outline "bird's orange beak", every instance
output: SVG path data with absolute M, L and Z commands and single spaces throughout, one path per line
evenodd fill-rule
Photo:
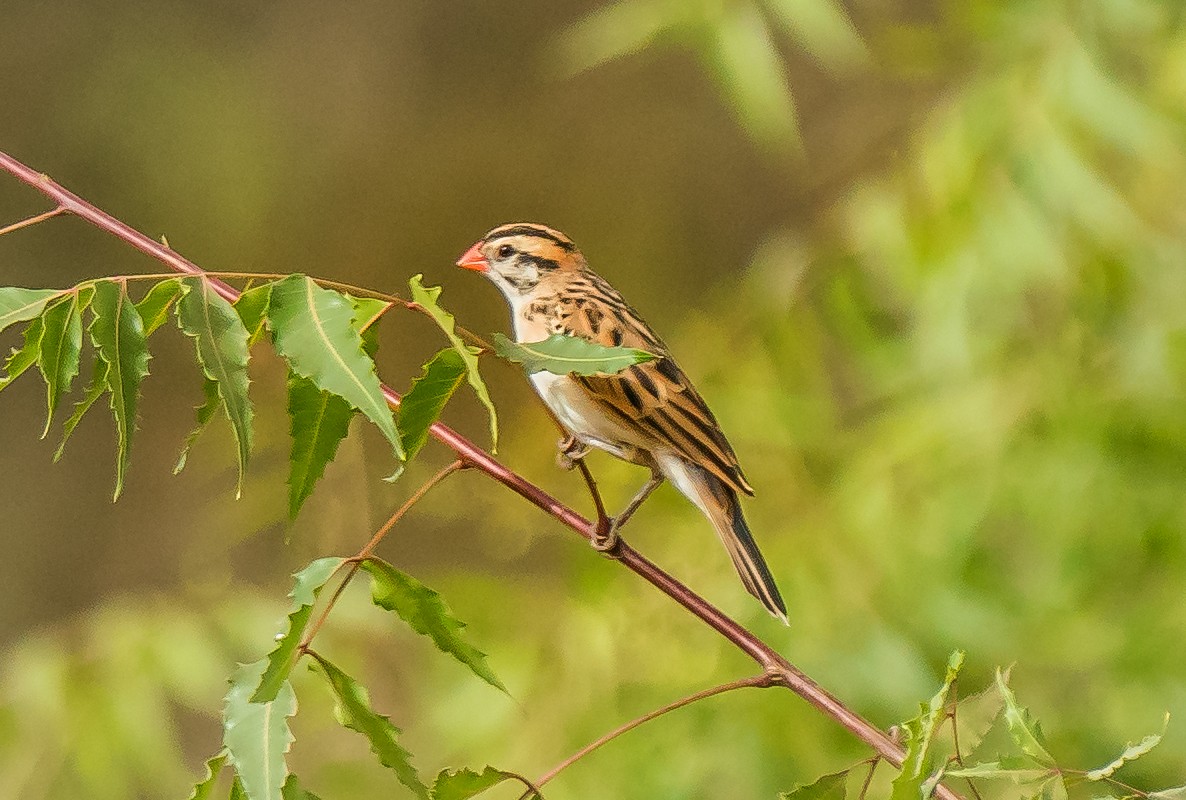
M 483 242 L 479 241 L 469 248 L 456 263 L 458 267 L 480 272 L 485 272 L 489 270 L 489 263 L 486 258 L 481 252 L 480 249 Z

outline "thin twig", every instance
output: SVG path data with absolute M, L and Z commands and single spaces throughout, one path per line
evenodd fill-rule
M 734 645 L 803 699 L 835 720 L 895 767 L 900 767 L 904 757 L 903 749 L 881 730 L 847 707 L 763 641 L 624 542 L 620 542 L 614 553 L 615 560 L 653 585 Z M 132 228 L 5 153 L 0 152 L 0 168 L 44 194 L 63 208 L 183 274 L 198 275 L 205 273 L 197 265 Z M 586 539 L 596 536 L 596 525 L 539 487 L 503 465 L 468 439 L 438 421 L 430 427 L 430 434 L 453 451 L 469 465 L 483 472 L 541 509 Z M 212 289 L 233 303 L 239 292 L 220 280 L 211 279 Z M 944 800 L 959 800 L 959 795 L 944 784 L 936 786 L 936 794 Z M 400 402 L 400 395 L 389 387 L 381 386 L 385 398 L 394 407 Z
M 957 709 L 958 711 L 958 679 L 953 679 L 951 689 L 953 699 L 949 714 L 952 730 L 954 754 L 955 759 L 961 768 L 965 767 L 959 743 Z M 983 800 L 972 778 L 967 778 L 966 782 L 976 800 Z
M 876 769 L 881 760 L 881 756 L 875 756 L 869 760 L 869 769 L 863 781 L 856 800 L 864 800 L 874 775 Z
M 701 700 L 741 688 L 758 687 L 769 687 L 778 683 L 777 678 L 769 673 L 762 674 L 738 680 L 706 689 L 680 699 L 628 722 L 611 731 L 577 751 L 535 781 L 535 787 L 543 787 L 568 767 L 614 739 L 648 722 L 673 711 Z M 526 793 L 520 800 L 527 798 Z
M 0 229 L 0 236 L 10 233 L 14 231 L 35 225 L 46 220 L 66 213 L 66 208 L 59 206 L 56 208 L 6 226 Z
M 339 584 L 319 617 L 307 631 L 297 648 L 297 654 L 308 652 L 309 645 L 314 637 L 324 624 L 333 608 L 347 586 L 356 575 L 361 565 L 373 552 L 376 547 L 399 520 L 434 487 L 450 475 L 464 468 L 464 461 L 457 460 L 441 470 L 418 488 L 380 528 L 366 545 L 354 556 L 347 560 L 350 565 L 348 572 Z

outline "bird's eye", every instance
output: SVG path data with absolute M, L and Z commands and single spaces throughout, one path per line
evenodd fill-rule
M 515 252 L 513 247 L 508 244 L 503 244 L 497 249 L 497 254 L 500 259 L 504 259 L 510 257 Z

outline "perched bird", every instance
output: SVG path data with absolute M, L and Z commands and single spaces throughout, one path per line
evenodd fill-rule
M 543 225 L 513 222 L 491 230 L 459 259 L 458 266 L 483 273 L 500 289 L 511 306 L 515 338 L 520 343 L 541 341 L 554 334 L 566 334 L 609 346 L 625 346 L 648 351 L 658 357 L 611 375 L 580 376 L 537 372 L 529 376 L 536 390 L 570 437 L 561 443 L 561 458 L 570 466 L 593 446 L 651 470 L 651 478 L 611 524 L 607 533 L 593 543 L 603 550 L 615 546 L 618 529 L 664 479 L 669 480 L 709 518 L 730 555 L 745 587 L 774 615 L 786 623 L 786 609 L 778 589 L 742 515 L 737 492 L 753 495 L 730 445 L 709 408 L 659 338 L 615 289 L 589 268 L 585 258 L 567 236 Z

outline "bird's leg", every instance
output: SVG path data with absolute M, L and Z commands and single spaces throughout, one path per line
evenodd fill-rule
M 595 549 L 602 552 L 612 551 L 617 545 L 619 540 L 618 532 L 649 496 L 664 480 L 663 475 L 657 471 L 653 471 L 650 478 L 618 515 L 611 520 L 608 530 L 602 533 L 600 529 L 596 532 L 592 540 L 592 544 Z
M 578 461 L 584 458 L 590 450 L 590 445 L 583 443 L 574 436 L 570 435 L 558 443 L 557 463 L 561 469 L 572 470 Z

